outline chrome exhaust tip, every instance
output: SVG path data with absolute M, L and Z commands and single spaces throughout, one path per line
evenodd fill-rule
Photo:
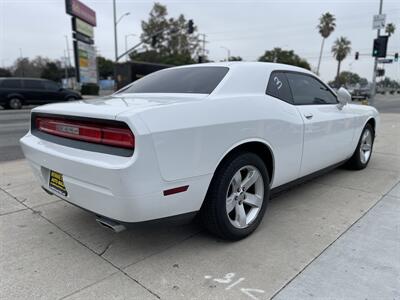
M 97 217 L 96 220 L 97 223 L 103 227 L 110 229 L 115 232 L 118 233 L 125 230 L 126 228 L 125 226 L 117 222 L 107 218 L 103 217 Z

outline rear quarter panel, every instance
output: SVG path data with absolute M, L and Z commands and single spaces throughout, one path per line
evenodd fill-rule
M 273 186 L 292 180 L 298 176 L 301 160 L 303 125 L 302 119 L 294 107 L 284 102 L 265 95 L 250 95 L 228 96 L 209 99 L 198 102 L 178 104 L 141 112 L 140 115 L 152 136 L 162 177 L 167 181 L 171 181 L 213 173 L 224 156 L 234 147 L 248 141 L 260 141 L 269 146 L 273 152 L 275 163 L 275 171 Z

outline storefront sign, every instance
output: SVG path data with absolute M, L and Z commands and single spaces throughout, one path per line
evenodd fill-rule
M 66 11 L 69 15 L 77 17 L 93 26 L 96 26 L 96 12 L 81 2 L 77 0 L 66 0 Z

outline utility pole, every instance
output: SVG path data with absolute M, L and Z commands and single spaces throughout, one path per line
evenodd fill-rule
M 21 69 L 22 73 L 22 77 L 25 77 L 24 65 L 22 52 L 22 48 L 19 48 L 20 54 Z
M 68 68 L 67 57 L 66 50 L 64 50 L 64 58 L 63 56 L 64 60 L 65 76 L 65 83 L 68 88 L 69 88 L 68 79 Z
M 201 56 L 203 60 L 205 57 L 206 51 L 205 47 L 206 41 L 206 34 L 200 34 L 198 35 L 202 37 L 201 41 L 202 45 L 201 50 Z
M 115 58 L 115 62 L 119 61 L 118 60 L 118 52 L 117 35 L 117 27 L 116 10 L 116 0 L 113 0 L 113 16 L 114 30 L 114 34 Z
M 66 45 L 66 52 L 67 52 L 65 57 L 66 61 L 68 58 L 68 68 L 71 68 L 72 65 L 71 64 L 70 53 L 68 37 L 69 36 L 65 35 Z M 67 72 L 67 64 L 65 60 L 66 72 L 64 73 L 68 74 L 68 80 L 66 76 L 67 87 L 70 88 L 71 86 L 69 78 L 69 69 Z
M 230 49 L 224 46 L 221 46 L 221 48 L 226 50 L 227 52 L 227 61 L 229 61 L 230 56 L 231 58 L 231 53 Z
M 203 48 L 202 46 L 203 51 L 202 55 L 204 56 L 202 57 L 205 57 L 206 51 L 205 47 L 206 41 L 206 34 L 202 34 L 203 38 L 202 42 Z
M 69 67 L 73 66 L 71 64 L 70 52 L 69 43 L 68 37 L 69 36 L 65 35 L 66 45 L 67 56 L 66 56 L 68 59 L 68 63 Z
M 378 62 L 378 57 L 375 57 L 374 64 L 372 82 L 371 99 L 373 102 L 376 94 L 376 77 Z M 379 13 L 379 15 L 383 13 L 382 12 L 383 0 L 380 0 Z M 379 38 L 380 34 L 380 29 L 378 29 L 377 32 L 377 38 Z

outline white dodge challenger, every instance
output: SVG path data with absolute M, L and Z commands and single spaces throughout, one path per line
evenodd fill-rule
M 227 62 L 175 67 L 153 73 L 138 80 L 109 97 L 40 106 L 32 110 L 30 131 L 21 140 L 22 149 L 42 187 L 49 193 L 96 214 L 100 224 L 118 231 L 130 223 L 190 216 L 199 213 L 206 229 L 223 238 L 234 240 L 243 238 L 255 230 L 262 220 L 271 193 L 343 163 L 354 169 L 364 169 L 369 162 L 379 119 L 378 112 L 372 107 L 347 103 L 352 97 L 342 88 L 337 93 L 306 69 L 281 64 L 250 62 Z

